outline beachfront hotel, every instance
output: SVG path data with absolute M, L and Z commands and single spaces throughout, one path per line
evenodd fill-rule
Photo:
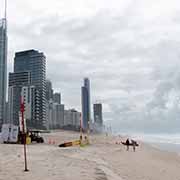
M 11 105 L 10 111 L 9 109 L 10 114 L 15 115 L 15 117 L 13 117 L 13 123 L 18 125 L 18 111 L 20 104 L 20 98 L 22 94 L 21 93 L 22 91 L 29 90 L 29 95 L 25 93 L 22 95 L 24 95 L 30 99 L 34 99 L 31 104 L 31 108 L 32 112 L 30 117 L 29 124 L 33 125 L 34 128 L 41 129 L 47 129 L 46 107 L 46 58 L 42 52 L 39 52 L 35 50 L 26 50 L 28 51 L 23 51 L 15 53 L 14 64 L 14 73 L 10 73 L 9 76 L 9 91 L 13 92 L 9 96 L 9 108 Z

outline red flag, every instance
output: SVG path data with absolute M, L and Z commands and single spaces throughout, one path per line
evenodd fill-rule
M 24 106 L 23 98 L 21 96 L 21 102 L 20 109 L 21 113 L 24 112 L 25 109 Z

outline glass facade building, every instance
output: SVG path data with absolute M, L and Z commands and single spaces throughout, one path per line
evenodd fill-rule
M 47 129 L 46 109 L 46 58 L 44 54 L 35 50 L 28 50 L 26 51 L 18 52 L 15 54 L 14 63 L 14 72 L 16 73 L 20 72 L 27 71 L 31 73 L 31 85 L 35 87 L 38 90 L 39 94 L 39 106 L 40 104 L 39 113 L 39 120 L 40 121 L 36 122 L 36 128 L 43 129 Z
M 61 94 L 59 93 L 54 93 L 53 96 L 53 101 L 56 103 L 61 104 Z
M 39 102 L 40 98 L 39 97 L 39 93 L 34 86 L 23 86 L 21 92 L 21 96 L 23 99 L 25 109 L 25 113 L 24 116 L 26 120 L 26 124 L 27 128 L 33 129 L 36 128 L 36 124 L 39 120 L 39 108 L 40 110 Z
M 53 95 L 52 82 L 50 80 L 46 80 L 46 99 L 48 102 L 53 99 Z
M 0 20 L 0 130 L 4 120 L 5 122 L 6 120 L 5 113 L 6 95 L 7 76 L 7 35 L 6 20 L 5 18 Z
M 29 86 L 31 82 L 31 73 L 27 71 L 28 72 L 23 71 L 25 72 L 9 73 L 9 79 L 8 100 L 9 108 L 8 106 L 9 112 L 8 122 L 13 124 L 15 125 L 19 125 L 19 115 L 21 99 L 21 95 L 22 87 L 25 86 Z
M 81 91 L 82 107 L 82 125 L 84 130 L 85 130 L 86 132 L 89 127 L 89 125 L 91 121 L 91 111 L 90 96 L 90 82 L 88 78 L 84 78 L 84 86 L 82 86 Z
M 93 105 L 94 115 L 94 121 L 97 125 L 102 126 L 103 124 L 102 109 L 102 104 L 100 103 L 95 104 Z

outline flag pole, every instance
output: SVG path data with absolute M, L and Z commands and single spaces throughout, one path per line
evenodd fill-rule
M 21 96 L 21 106 L 20 111 L 21 109 L 22 123 L 22 128 L 23 134 L 22 132 L 23 136 L 23 140 L 24 150 L 24 155 L 25 167 L 24 171 L 26 172 L 29 171 L 27 167 L 27 160 L 26 145 L 26 134 L 25 130 L 24 117 L 24 111 L 25 111 L 23 99 Z

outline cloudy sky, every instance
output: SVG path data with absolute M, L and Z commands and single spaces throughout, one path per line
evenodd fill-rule
M 179 49 L 180 45 L 180 4 L 178 0 L 75 0 L 9 0 L 8 7 L 8 25 L 9 47 L 8 70 L 12 72 L 14 52 L 29 49 L 36 49 L 44 52 L 47 58 L 47 78 L 52 80 L 54 89 L 61 92 L 63 101 L 68 109 L 72 107 L 80 109 L 80 88 L 82 84 L 83 77 L 89 77 L 91 81 L 91 87 L 92 103 L 99 101 L 103 103 L 104 115 L 104 120 L 115 129 L 123 130 L 163 132 L 176 132 L 180 130 L 180 53 Z M 2 0 L 0 0 L 1 4 L 0 14 L 2 15 Z

